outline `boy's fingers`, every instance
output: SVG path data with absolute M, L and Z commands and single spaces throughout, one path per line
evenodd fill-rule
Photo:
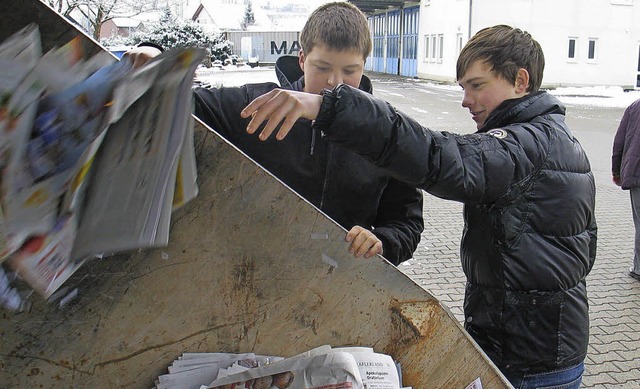
M 260 124 L 261 117 L 264 117 L 262 121 L 269 120 L 261 132 L 259 138 L 262 140 L 266 140 L 281 123 L 294 111 L 295 103 L 284 96 L 284 98 L 277 96 L 265 103 L 252 120 Z M 288 133 L 288 129 L 284 128 L 285 133 Z M 284 121 L 283 126 L 287 123 L 287 121 Z M 292 123 L 288 125 L 291 127 Z M 291 123 L 290 119 L 288 123 Z
M 251 120 L 247 126 L 246 130 L 249 134 L 253 134 L 262 123 L 267 119 L 270 114 L 268 106 L 265 106 L 265 104 L 268 100 L 266 94 L 252 101 L 245 109 L 249 114 L 251 116 Z M 252 105 L 257 106 L 255 109 L 249 110 L 250 108 L 255 108 L 250 106 Z M 263 99 L 259 101 L 258 99 Z
M 258 97 L 248 104 L 241 112 L 241 116 L 245 118 L 252 117 L 246 129 L 249 134 L 255 133 L 260 126 L 266 121 L 266 124 L 261 131 L 259 138 L 264 141 L 277 129 L 276 139 L 281 140 L 285 138 L 298 119 L 309 116 L 306 112 L 307 106 L 315 102 L 309 99 L 308 95 L 303 92 L 286 91 L 281 89 L 276 89 Z M 317 101 L 318 105 L 322 101 Z M 320 96 L 314 96 L 320 99 Z
M 247 128 L 248 133 L 253 134 L 262 123 L 268 120 L 271 121 L 274 112 L 278 109 L 279 105 L 278 101 L 282 100 L 281 94 L 276 90 L 274 90 L 253 100 L 243 111 L 249 112 L 252 118 Z M 269 135 L 277 123 L 271 128 L 269 122 L 262 132 L 267 131 Z
M 370 258 L 378 254 L 382 254 L 383 249 L 381 240 L 372 232 L 359 226 L 354 226 L 347 234 L 345 238 L 346 241 L 351 243 L 348 250 L 357 258 L 364 256 L 366 258 Z
M 355 237 L 361 232 L 362 228 L 362 227 L 356 225 L 349 230 L 345 238 L 346 241 L 348 242 L 352 242 Z
M 374 245 L 375 246 L 371 247 L 367 253 L 365 253 L 365 258 L 370 258 L 378 254 L 383 254 L 382 246 L 382 242 L 378 240 Z
M 300 115 L 292 116 L 291 115 L 286 117 L 284 122 L 282 124 L 276 135 L 276 139 L 279 140 L 283 140 L 288 134 L 297 120 L 298 116 Z
M 360 246 L 355 253 L 355 257 L 360 257 L 364 256 L 369 259 L 370 255 L 366 255 L 371 251 L 375 251 L 375 247 L 378 241 L 377 237 L 372 234 L 361 234 L 364 238 L 364 240 Z
M 278 90 L 273 90 L 269 92 L 256 98 L 247 105 L 241 112 L 241 117 L 246 118 L 250 116 L 258 109 L 267 101 L 272 98 L 273 93 Z

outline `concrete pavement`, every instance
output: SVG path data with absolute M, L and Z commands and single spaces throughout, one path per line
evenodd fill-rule
M 627 275 L 633 254 L 634 229 L 628 193 L 613 185 L 610 178 L 610 159 L 612 140 L 623 110 L 616 108 L 594 108 L 582 106 L 567 106 L 567 120 L 587 152 L 591 161 L 597 184 L 596 215 L 599 226 L 597 260 L 587 280 L 590 305 L 590 341 L 582 387 L 598 389 L 619 388 L 640 388 L 640 283 Z M 425 194 L 425 229 L 421 243 L 412 260 L 400 266 L 401 270 L 448 306 L 462 324 L 463 318 L 462 308 L 465 278 L 460 266 L 459 245 L 463 225 L 461 204 L 444 200 Z M 383 98 L 424 125 L 434 129 L 458 132 L 473 132 L 475 128 L 467 111 L 460 107 L 461 95 L 459 91 L 437 88 L 420 81 L 372 73 L 375 95 Z

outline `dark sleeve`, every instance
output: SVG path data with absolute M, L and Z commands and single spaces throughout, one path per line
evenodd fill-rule
M 238 146 L 241 142 L 247 142 L 251 137 L 246 132 L 246 128 L 251 118 L 242 118 L 239 113 L 256 97 L 268 92 L 278 87 L 275 83 L 260 83 L 258 84 L 248 84 L 238 87 L 202 88 L 198 88 L 194 89 L 195 110 L 194 114 L 206 124 L 222 136 Z
M 612 156 L 612 175 L 618 177 L 620 176 L 621 165 L 622 161 L 622 156 L 624 151 L 625 145 L 626 132 L 629 124 L 629 119 L 631 106 L 625 110 L 622 118 L 615 135 L 613 143 Z
M 525 177 L 535 169 L 545 157 L 550 142 L 538 131 L 530 131 L 525 128 L 518 128 L 502 139 L 485 133 L 462 135 L 430 130 L 394 108 L 389 103 L 345 85 L 339 85 L 330 93 L 325 92 L 321 108 L 315 123 L 327 140 L 358 153 L 399 180 L 424 190 L 439 197 L 469 204 L 485 204 L 493 202 L 505 194 L 512 183 Z M 523 145 L 533 145 L 525 151 Z
M 249 122 L 241 118 L 240 113 L 243 108 L 248 104 L 246 86 L 235 88 L 196 88 L 194 91 L 195 109 L 194 114 L 215 131 L 227 139 L 232 141 L 240 135 L 247 135 L 243 130 Z
M 422 191 L 394 179 L 390 179 L 382 195 L 373 227 L 373 233 L 383 242 L 383 256 L 396 266 L 412 257 L 421 239 L 421 234 L 424 229 L 423 212 L 423 196 Z

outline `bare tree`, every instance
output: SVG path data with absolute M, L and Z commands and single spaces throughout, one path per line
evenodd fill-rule
M 63 15 L 67 16 L 74 11 L 83 15 L 89 23 L 91 27 L 91 33 L 95 39 L 99 39 L 102 25 L 107 21 L 117 17 L 133 17 L 142 13 L 161 9 L 175 3 L 175 0 L 153 1 L 127 0 L 41 0 L 49 5 Z
M 67 17 L 77 6 L 77 0 L 40 0 L 42 1 L 50 6 L 54 9 L 59 13 Z

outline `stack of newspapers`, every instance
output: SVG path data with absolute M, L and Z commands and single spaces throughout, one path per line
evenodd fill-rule
M 225 388 L 278 389 L 402 389 L 400 368 L 389 355 L 377 353 L 370 347 L 351 347 L 335 348 L 325 345 L 295 356 L 287 358 L 249 354 L 199 353 L 185 353 L 168 368 L 169 374 L 161 375 L 156 381 L 155 389 L 221 389 Z
M 194 73 L 204 54 L 202 49 L 184 49 L 165 52 L 140 69 L 133 69 L 129 60 L 118 61 L 105 51 L 85 61 L 79 38 L 42 55 L 38 27 L 28 26 L 0 44 L 0 229 L 0 304 L 13 310 L 20 306 L 20 296 L 7 284 L 17 277 L 47 299 L 88 258 L 138 248 L 164 246 L 168 243 L 171 212 L 197 195 L 195 158 L 193 147 L 193 129 L 191 89 Z

